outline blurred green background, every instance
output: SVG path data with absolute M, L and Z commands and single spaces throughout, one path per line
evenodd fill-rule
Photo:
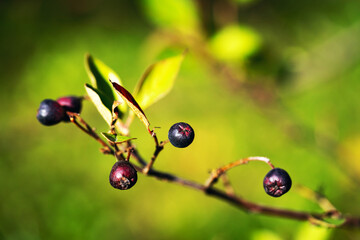
M 237 193 L 251 201 L 272 206 L 314 212 L 322 211 L 317 204 L 301 197 L 294 186 L 301 184 L 324 193 L 343 214 L 360 215 L 360 124 L 360 14 L 360 2 L 333 0 L 324 1 L 206 0 L 81 1 L 3 0 L 0 4 L 0 104 L 1 108 L 0 181 L 0 239 L 255 239 L 360 239 L 359 231 L 339 229 L 329 230 L 296 221 L 246 213 L 225 203 L 180 186 L 162 182 L 140 175 L 137 185 L 129 191 L 118 191 L 109 186 L 108 177 L 114 158 L 100 154 L 98 144 L 70 124 L 60 124 L 53 127 L 43 127 L 36 119 L 36 110 L 42 100 L 72 94 L 85 95 L 84 84 L 89 82 L 84 67 L 84 54 L 88 52 L 103 61 L 118 73 L 129 91 L 133 88 L 147 66 L 159 59 L 189 50 L 172 92 L 164 99 L 145 111 L 153 126 L 162 127 L 156 130 L 160 139 L 167 138 L 167 131 L 174 122 L 184 121 L 190 123 L 197 133 L 194 143 L 186 149 L 177 149 L 168 145 L 158 158 L 155 167 L 200 182 L 205 181 L 210 170 L 240 158 L 250 156 L 268 156 L 275 166 L 287 169 L 293 180 L 294 188 L 281 198 L 275 199 L 265 195 L 261 181 L 269 169 L 265 164 L 255 162 L 232 170 L 229 175 Z M 154 148 L 153 143 L 140 121 L 135 120 L 130 130 L 143 157 L 149 158 Z M 107 131 L 106 124 L 90 102 L 85 102 L 82 117 L 99 131 Z

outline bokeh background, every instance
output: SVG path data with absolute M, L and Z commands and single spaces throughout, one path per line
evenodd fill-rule
M 155 167 L 203 183 L 211 169 L 246 156 L 268 156 L 275 165 L 286 169 L 293 179 L 294 188 L 281 198 L 275 199 L 266 195 L 262 188 L 262 180 L 269 169 L 265 164 L 255 162 L 232 170 L 229 175 L 236 192 L 251 201 L 272 206 L 314 212 L 322 211 L 317 204 L 299 195 L 295 186 L 301 184 L 323 193 L 344 214 L 360 215 L 360 124 L 360 2 L 333 0 L 322 1 L 206 0 L 79 1 L 3 0 L 0 4 L 0 110 L 0 239 L 261 239 L 360 239 L 359 231 L 339 229 L 330 230 L 291 220 L 246 213 L 223 202 L 210 198 L 190 189 L 140 176 L 137 185 L 129 191 L 117 191 L 108 184 L 108 174 L 115 160 L 100 153 L 98 144 L 69 123 L 44 128 L 35 118 L 39 103 L 46 98 L 54 99 L 68 94 L 85 95 L 84 84 L 89 82 L 84 67 L 84 55 L 88 52 L 103 61 L 118 73 L 129 90 L 133 88 L 147 66 L 159 59 L 180 53 L 185 49 L 189 50 L 171 94 L 145 111 L 153 126 L 158 126 L 157 132 L 160 139 L 166 139 L 168 130 L 173 123 L 180 121 L 189 122 L 196 131 L 196 140 L 187 149 L 177 149 L 168 145 L 158 158 Z M 130 130 L 142 155 L 149 159 L 154 148 L 153 143 L 140 121 L 135 120 Z M 107 131 L 107 126 L 91 102 L 85 102 L 82 117 L 99 131 Z

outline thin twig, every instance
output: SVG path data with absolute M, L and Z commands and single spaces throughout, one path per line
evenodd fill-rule
M 160 145 L 164 146 L 166 144 L 170 142 L 169 139 L 167 139 L 165 140 L 160 142 Z
M 93 129 L 79 116 L 79 114 L 68 112 L 67 113 L 71 122 L 72 122 L 79 128 L 84 132 L 93 138 L 100 143 L 103 147 L 102 152 L 108 154 L 112 154 L 113 156 L 115 152 L 114 151 L 107 143 L 103 141 Z M 85 127 L 81 126 L 84 125 Z M 80 122 L 80 123 L 78 122 L 79 120 Z
M 217 182 L 218 178 L 229 170 L 237 166 L 241 165 L 246 164 L 250 161 L 261 161 L 266 163 L 273 169 L 275 168 L 268 158 L 264 157 L 256 156 L 254 157 L 250 157 L 244 158 L 228 164 L 212 171 L 210 176 L 207 180 L 205 184 L 205 185 L 207 188 L 211 188 L 213 184 Z
M 140 165 L 144 167 L 145 166 L 148 164 L 143 158 L 139 157 L 140 156 L 136 148 L 134 146 L 132 149 L 131 155 L 132 154 L 133 157 L 137 160 Z M 128 147 L 132 147 L 133 146 L 130 141 L 128 143 Z
M 226 193 L 230 195 L 235 195 L 235 193 L 234 189 L 231 184 L 229 179 L 226 173 L 225 173 L 221 175 L 221 179 L 225 188 Z
M 163 149 L 166 142 L 167 141 L 163 142 L 162 141 L 159 145 L 159 142 L 155 132 L 153 131 L 151 131 L 151 134 L 155 142 L 155 150 L 152 157 L 151 157 L 150 161 L 147 165 L 143 170 L 143 173 L 146 175 L 152 167 L 156 159 L 159 154 Z
M 128 148 L 128 154 L 126 158 L 126 161 L 129 161 L 131 156 L 131 154 L 133 151 L 133 149 L 132 148 Z
M 321 207 L 324 212 L 323 214 L 323 218 L 330 218 L 338 220 L 342 220 L 343 218 L 342 214 L 336 208 L 329 200 L 328 198 L 318 192 L 311 190 L 311 189 L 301 185 L 298 185 L 296 189 L 302 196 L 316 203 Z M 329 223 L 325 223 L 325 225 L 327 224 Z

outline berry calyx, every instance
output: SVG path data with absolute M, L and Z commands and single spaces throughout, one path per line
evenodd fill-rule
M 57 102 L 53 100 L 49 99 L 44 99 L 40 104 L 40 106 L 37 112 L 37 116 L 36 116 L 39 122 L 44 125 L 49 126 L 54 125 L 60 122 L 65 119 L 66 115 L 66 114 L 62 106 Z
M 117 161 L 113 166 L 110 173 L 109 180 L 112 187 L 122 190 L 126 190 L 129 189 L 134 186 L 137 181 L 137 172 L 133 166 L 127 161 L 121 160 L 123 161 Z
M 271 196 L 274 197 L 279 197 L 286 193 L 290 190 L 292 183 L 291 179 L 289 175 L 285 170 L 279 168 L 275 168 L 273 169 L 267 173 L 263 181 L 263 185 L 266 193 Z
M 194 138 L 194 131 L 190 125 L 186 123 L 182 122 L 180 122 L 175 124 L 169 129 L 168 136 L 169 140 L 172 145 L 179 148 L 184 148 L 188 146 L 193 142 Z
M 66 113 L 67 112 L 79 113 L 81 112 L 82 104 L 82 99 L 81 97 L 71 96 L 63 96 L 65 97 L 58 98 L 57 101 L 64 109 Z M 70 121 L 69 117 L 67 117 L 63 120 L 66 121 Z

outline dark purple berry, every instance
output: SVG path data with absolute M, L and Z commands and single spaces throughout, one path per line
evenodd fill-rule
M 279 168 L 275 168 L 270 171 L 267 174 L 264 179 L 263 184 L 266 193 L 271 196 L 274 197 L 279 197 L 281 196 L 290 190 L 292 183 L 291 179 L 289 175 L 285 170 Z
M 188 146 L 193 142 L 194 138 L 194 131 L 190 125 L 186 123 L 182 122 L 181 122 L 174 124 L 170 129 L 168 133 L 168 137 L 171 144 L 176 147 L 180 148 L 184 148 Z
M 49 99 L 44 99 L 40 104 L 40 106 L 37 112 L 37 118 L 41 124 L 48 126 L 54 125 L 58 123 L 63 120 L 66 116 L 65 112 L 62 106 L 57 102 L 53 100 Z
M 81 97 L 71 96 L 67 96 L 57 99 L 57 101 L 64 109 L 66 113 L 67 112 L 79 113 L 81 112 L 82 104 L 82 99 Z M 69 117 L 67 117 L 63 120 L 66 121 L 70 121 Z
M 134 186 L 137 181 L 137 172 L 133 166 L 127 161 L 117 161 L 113 166 L 110 173 L 109 179 L 110 183 L 113 187 L 121 190 L 125 190 L 129 189 L 133 186 Z

